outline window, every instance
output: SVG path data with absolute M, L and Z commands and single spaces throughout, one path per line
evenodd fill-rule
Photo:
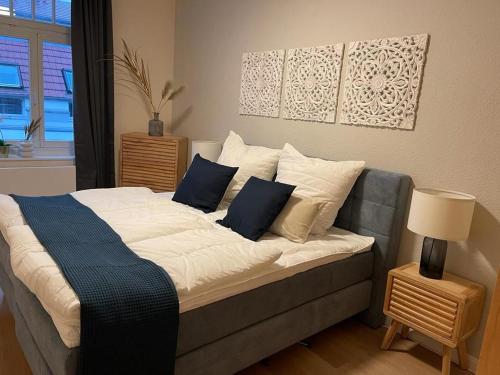
M 23 102 L 24 101 L 20 98 L 14 98 L 0 97 L 0 113 L 4 114 L 15 115 L 21 115 L 23 110 L 22 106 Z
M 28 0 L 13 0 L 12 15 L 19 18 L 30 19 L 32 19 L 32 1 Z
M 23 84 L 19 65 L 9 64 L 4 63 L 0 65 L 0 87 L 7 88 L 22 88 Z
M 0 0 L 0 15 L 13 17 L 21 19 L 32 20 L 40 22 L 55 24 L 63 26 L 71 26 L 71 0 Z
M 45 139 L 49 141 L 73 141 L 73 120 L 71 110 L 73 98 L 72 97 L 72 90 L 68 91 L 68 83 L 63 72 L 72 72 L 71 46 L 61 43 L 57 43 L 44 41 L 42 45 L 44 85 L 44 107 Z M 72 78 L 70 88 L 72 89 Z
M 35 20 L 38 21 L 52 23 L 53 21 L 53 7 L 54 5 L 52 1 L 48 0 L 39 0 L 35 1 Z
M 10 16 L 10 1 L 8 0 L 0 0 L 0 15 L 6 16 Z
M 40 129 L 33 140 L 41 153 L 58 154 L 71 153 L 73 138 L 73 79 L 72 54 L 70 40 L 71 8 L 71 0 L 0 0 L 0 128 L 5 138 L 13 142 L 22 140 L 24 136 L 23 128 L 32 120 L 41 117 L 42 121 Z
M 67 92 L 70 93 L 74 92 L 73 91 L 73 74 L 72 70 L 64 69 L 62 71 L 63 77 Z
M 31 118 L 30 83 L 31 78 L 29 57 L 30 53 L 30 39 L 0 35 L 0 81 L 5 84 L 0 84 L 0 127 L 5 138 L 9 140 L 22 140 L 24 135 L 23 126 L 30 122 Z M 4 71 L 1 67 L 6 67 Z
M 71 24 L 71 0 L 55 0 L 55 23 L 61 25 L 66 26 L 70 26 Z

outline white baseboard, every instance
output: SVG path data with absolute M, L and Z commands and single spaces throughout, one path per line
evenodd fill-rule
M 442 344 L 414 330 L 410 330 L 409 339 L 417 343 L 423 347 L 441 356 L 442 354 Z M 468 370 L 475 374 L 477 366 L 478 359 L 470 354 L 468 354 Z M 456 350 L 452 350 L 452 361 L 458 365 L 458 355 Z M 386 319 L 385 327 L 388 327 L 388 323 Z

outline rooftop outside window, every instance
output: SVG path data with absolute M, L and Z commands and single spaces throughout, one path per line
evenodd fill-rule
M 23 86 L 21 74 L 19 65 L 15 64 L 0 63 L 0 87 L 5 88 L 22 88 Z

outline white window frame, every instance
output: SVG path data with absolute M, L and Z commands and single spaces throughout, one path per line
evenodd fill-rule
M 44 105 L 43 58 L 43 50 L 42 46 L 44 41 L 71 45 L 71 39 L 70 28 L 68 27 L 43 22 L 20 19 L 13 17 L 0 15 L 0 35 L 22 38 L 29 40 L 30 55 L 30 95 L 31 119 L 42 117 L 40 129 L 34 137 L 33 141 L 35 148 L 35 154 L 42 156 L 63 156 L 72 157 L 74 154 L 74 141 L 45 141 Z M 10 144 L 18 145 L 21 141 L 9 141 Z

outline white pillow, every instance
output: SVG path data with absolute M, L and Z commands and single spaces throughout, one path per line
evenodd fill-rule
M 217 163 L 233 167 L 240 167 L 230 183 L 223 199 L 230 202 L 236 196 L 248 179 L 252 176 L 267 180 L 272 180 L 276 172 L 278 162 L 281 150 L 268 148 L 259 146 L 249 146 L 245 144 L 240 136 L 232 131 L 230 131 L 229 135 L 225 141 L 223 147 L 221 154 L 218 159 Z
M 289 144 L 285 144 L 280 157 L 279 161 L 276 181 L 297 186 L 293 193 L 306 197 L 317 198 L 327 201 L 320 210 L 311 232 L 313 234 L 325 234 L 328 229 L 332 226 L 338 213 L 354 184 L 364 168 L 365 161 L 331 161 L 315 158 L 310 158 L 303 155 Z

